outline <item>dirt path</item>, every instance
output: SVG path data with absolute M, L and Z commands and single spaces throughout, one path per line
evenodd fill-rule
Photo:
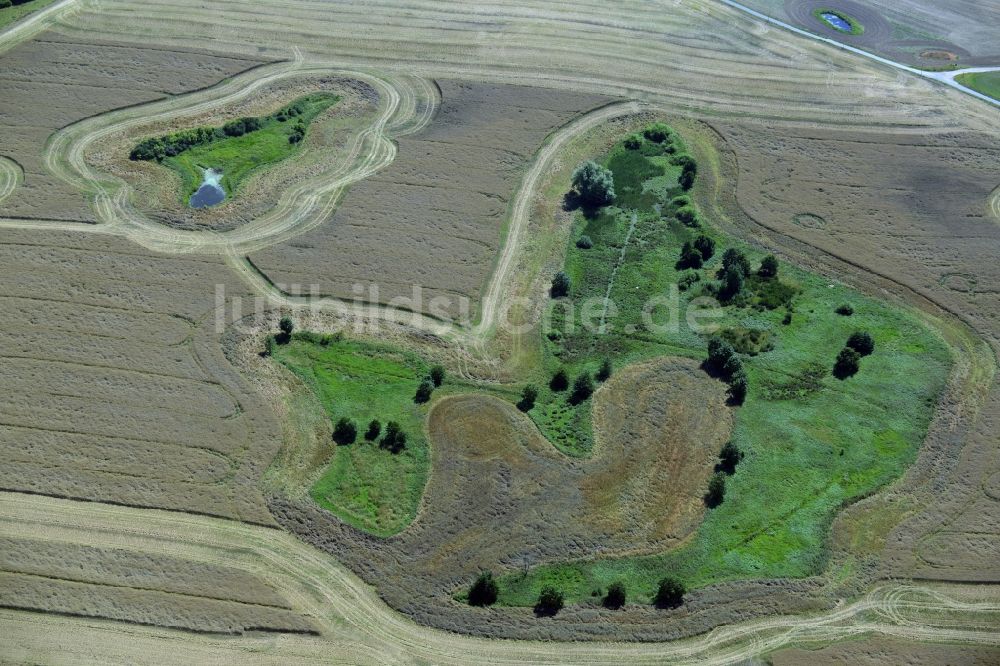
M 29 14 L 22 19 L 8 26 L 4 31 L 0 32 L 0 54 L 46 30 L 53 23 L 66 11 L 78 11 L 81 0 L 61 0 L 43 9 Z
M 0 535 L 114 548 L 167 555 L 238 568 L 266 580 L 321 627 L 321 637 L 254 635 L 231 638 L 198 635 L 100 620 L 1 610 L 7 643 L 37 662 L 117 662 L 127 655 L 130 662 L 187 663 L 211 658 L 273 664 L 290 659 L 330 663 L 541 664 L 569 662 L 579 664 L 656 663 L 729 664 L 772 651 L 785 645 L 834 640 L 869 632 L 902 638 L 1000 646 L 1000 628 L 983 629 L 1000 607 L 999 603 L 963 600 L 961 586 L 930 588 L 895 583 L 878 588 L 860 600 L 816 616 L 786 616 L 720 628 L 698 638 L 670 643 L 563 643 L 489 640 L 462 636 L 421 627 L 389 609 L 370 588 L 333 559 L 281 531 L 205 517 L 0 492 Z M 976 595 L 1000 597 L 1000 588 L 979 586 Z

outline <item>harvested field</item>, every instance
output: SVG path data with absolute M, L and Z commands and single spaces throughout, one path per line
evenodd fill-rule
M 117 108 L 151 101 L 213 84 L 219 80 L 262 64 L 258 59 L 220 56 L 204 52 L 151 48 L 133 44 L 82 42 L 48 33 L 2 54 L 0 82 L 5 94 L 0 98 L 0 120 L 8 133 L 1 150 L 3 154 L 23 167 L 23 182 L 14 194 L 0 204 L 0 217 L 93 222 L 95 218 L 85 197 L 53 174 L 45 166 L 42 154 L 50 134 L 73 122 Z
M 215 343 L 215 285 L 236 296 L 242 292 L 221 261 L 201 259 L 176 260 L 149 254 L 119 239 L 46 231 L 43 245 L 37 232 L 8 230 L 0 247 L 0 256 L 8 272 L 0 301 L 4 314 L 1 325 L 5 340 L 0 446 L 5 462 L 0 471 L 0 488 L 198 512 L 266 523 L 271 522 L 254 483 L 278 446 L 277 427 L 261 403 L 229 365 Z
M 945 663 L 954 666 L 986 666 L 1000 662 L 1000 648 L 951 645 L 922 644 L 896 639 L 877 638 L 849 641 L 818 649 L 806 649 L 796 648 L 781 650 L 769 656 L 774 666 L 879 666 L 885 664 L 906 664 L 910 666 L 938 666 Z
M 476 306 L 501 242 L 508 202 L 529 159 L 549 133 L 578 114 L 608 101 L 605 97 L 510 86 L 495 86 L 439 81 L 442 103 L 430 125 L 417 135 L 399 140 L 399 154 L 390 167 L 354 186 L 329 221 L 310 232 L 251 255 L 252 262 L 273 282 L 285 285 L 306 285 L 320 294 L 345 299 L 384 303 L 403 298 L 398 307 L 454 318 L 474 319 Z M 433 312 L 431 299 L 442 299 Z

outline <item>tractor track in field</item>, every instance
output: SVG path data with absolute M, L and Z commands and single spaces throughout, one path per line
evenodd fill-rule
M 332 558 L 278 530 L 207 517 L 11 493 L 0 493 L 0 535 L 54 542 L 66 542 L 171 556 L 240 569 L 267 582 L 320 627 L 320 637 L 256 634 L 233 637 L 205 636 L 97 619 L 0 609 L 8 637 L 50 663 L 70 656 L 79 661 L 102 661 L 127 652 L 138 662 L 183 663 L 208 653 L 266 664 L 291 657 L 306 661 L 334 659 L 334 663 L 537 664 L 564 663 L 591 664 L 620 663 L 731 664 L 771 652 L 789 644 L 806 644 L 873 634 L 924 641 L 940 641 L 993 646 L 1000 645 L 1000 629 L 982 629 L 1000 609 L 999 603 L 962 599 L 963 586 L 920 586 L 901 582 L 885 583 L 858 600 L 815 615 L 778 617 L 721 627 L 699 637 L 668 643 L 560 643 L 529 641 L 501 641 L 463 636 L 423 627 L 390 610 L 368 586 Z M 934 620 L 947 612 L 948 622 Z

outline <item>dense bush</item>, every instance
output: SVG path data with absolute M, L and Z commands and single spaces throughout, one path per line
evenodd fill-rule
M 290 317 L 284 315 L 279 322 L 279 328 L 280 332 L 278 336 L 276 336 L 276 341 L 280 344 L 286 344 L 290 341 L 292 333 L 294 329 L 294 323 Z
M 611 203 L 615 197 L 613 178 L 612 172 L 593 161 L 586 161 L 572 173 L 572 184 L 584 204 L 591 206 L 601 206 Z
M 591 249 L 593 246 L 593 242 L 591 238 L 587 235 L 582 235 L 576 242 L 576 246 L 581 249 Z
M 700 227 L 699 217 L 696 209 L 690 206 L 686 206 L 679 209 L 675 214 L 678 220 L 684 225 L 692 228 L 696 228 Z
M 655 605 L 662 608 L 671 608 L 679 606 L 683 603 L 683 599 L 686 589 L 683 583 L 677 579 L 671 576 L 667 576 L 659 581 L 658 588 L 654 598 Z
M 872 337 L 869 333 L 860 331 L 851 334 L 846 344 L 850 348 L 854 349 L 861 356 L 867 356 L 874 352 L 875 345 Z
M 368 441 L 373 441 L 377 439 L 381 433 L 381 423 L 377 419 L 373 419 L 369 424 L 364 437 Z
M 767 255 L 762 261 L 758 271 L 758 276 L 766 278 L 772 278 L 777 276 L 779 268 L 778 261 L 774 255 Z
M 718 470 L 730 475 L 734 473 L 737 465 L 743 459 L 743 454 L 733 441 L 728 441 L 723 447 L 719 455 L 719 459 Z
M 252 117 L 244 117 L 227 122 L 222 126 L 222 130 L 225 135 L 229 137 L 238 137 L 258 130 L 263 127 L 263 123 L 260 118 Z
M 629 150 L 635 150 L 641 147 L 642 143 L 642 137 L 636 134 L 634 134 L 629 136 L 624 139 L 623 144 L 624 147 Z
M 445 378 L 446 373 L 444 368 L 440 365 L 434 365 L 430 370 L 430 377 L 435 387 L 441 386 Z
M 434 382 L 429 378 L 424 378 L 419 385 L 413 399 L 415 403 L 420 404 L 427 403 L 430 399 L 434 389 Z
M 468 604 L 475 606 L 488 606 L 494 604 L 498 597 L 498 586 L 491 572 L 483 571 L 470 588 L 468 595 Z
M 568 295 L 571 287 L 571 282 L 569 277 L 564 271 L 560 271 L 553 277 L 549 294 L 554 298 L 560 298 Z
M 720 471 L 715 473 L 710 479 L 707 492 L 704 499 L 707 506 L 711 508 L 717 507 L 723 502 L 725 495 L 725 490 L 726 474 Z
M 569 380 L 565 369 L 560 369 L 555 372 L 550 381 L 549 386 L 552 391 L 559 392 L 566 390 L 569 385 Z
M 522 391 L 521 398 L 517 404 L 518 409 L 523 412 L 527 412 L 534 408 L 538 393 L 538 389 L 531 385 L 526 385 Z
M 730 266 L 724 270 L 722 277 L 719 293 L 720 299 L 727 302 L 736 298 L 743 290 L 745 282 L 745 275 L 735 266 Z
M 701 279 L 700 274 L 694 271 L 689 271 L 680 276 L 678 283 L 678 287 L 680 291 L 687 291 L 690 287 Z
M 751 270 L 749 260 L 743 252 L 734 248 L 729 248 L 724 253 L 722 257 L 722 269 L 720 272 L 720 277 L 728 268 L 734 268 L 739 271 L 742 277 L 745 278 L 750 275 Z
M 840 315 L 845 316 L 849 316 L 853 315 L 853 307 L 849 304 L 842 304 L 836 308 L 835 312 Z
M 589 372 L 584 372 L 575 379 L 573 386 L 573 390 L 570 397 L 571 404 L 578 404 L 586 400 L 592 395 L 594 388 L 593 379 Z
M 643 131 L 643 136 L 650 141 L 657 143 L 661 143 L 670 138 L 671 132 L 670 128 L 665 123 L 655 123 L 646 127 Z
M 620 582 L 614 582 L 609 587 L 603 601 L 604 606 L 611 609 L 617 609 L 623 607 L 626 601 L 626 592 L 624 583 Z
M 539 597 L 534 609 L 537 614 L 542 615 L 554 615 L 560 611 L 564 605 L 564 598 L 563 593 L 551 586 L 547 586 L 542 589 Z
M 346 445 L 351 444 L 356 440 L 357 434 L 357 429 L 354 422 L 345 417 L 341 417 L 337 422 L 334 428 L 333 434 L 333 438 L 336 443 L 340 445 Z
M 694 248 L 698 250 L 701 254 L 703 259 L 707 262 L 714 255 L 715 249 L 715 241 L 709 237 L 702 234 L 695 239 L 693 243 Z
M 398 453 L 405 448 L 407 440 L 407 436 L 398 423 L 390 420 L 387 424 L 384 436 L 380 443 L 380 447 L 394 453 Z
M 834 365 L 833 374 L 840 379 L 845 379 L 857 373 L 860 368 L 860 361 L 861 355 L 854 349 L 850 347 L 845 347 L 839 353 Z
M 703 261 L 702 253 L 694 247 L 690 241 L 686 241 L 682 246 L 677 264 L 677 269 L 697 269 L 702 267 Z
M 603 382 L 611 377 L 613 369 L 612 363 L 610 358 L 604 358 L 600 367 L 596 374 L 596 380 Z

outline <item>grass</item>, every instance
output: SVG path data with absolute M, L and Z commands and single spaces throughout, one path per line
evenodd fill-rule
M 813 11 L 813 15 L 816 19 L 845 34 L 856 35 L 862 35 L 864 32 L 864 26 L 851 16 L 839 10 L 828 8 L 819 8 Z M 850 32 L 841 30 L 833 26 L 822 16 L 824 14 L 832 14 L 840 18 L 850 25 Z
M 228 137 L 190 148 L 176 156 L 164 159 L 162 163 L 180 174 L 182 181 L 182 198 L 186 201 L 202 184 L 204 170 L 210 168 L 222 171 L 223 175 L 221 183 L 229 198 L 237 193 L 242 182 L 256 170 L 286 159 L 301 149 L 301 143 L 290 143 L 289 138 L 294 132 L 294 127 L 299 119 L 306 127 L 320 114 L 338 101 L 340 97 L 327 93 L 317 93 L 296 99 L 292 104 L 301 106 L 304 110 L 300 116 L 281 123 L 275 116 L 265 117 L 261 129 L 236 137 Z
M 718 325 L 756 354 L 742 357 L 751 383 L 747 401 L 737 409 L 732 438 L 746 455 L 728 481 L 725 502 L 710 511 L 694 537 L 680 549 L 652 556 L 560 563 L 506 576 L 500 582 L 502 605 L 532 605 L 545 585 L 557 585 L 571 602 L 586 598 L 617 580 L 625 581 L 630 600 L 648 602 L 661 576 L 677 575 L 691 588 L 732 579 L 809 576 L 821 571 L 826 558 L 825 541 L 830 523 L 839 508 L 899 478 L 916 456 L 950 366 L 948 347 L 910 314 L 782 263 L 778 279 L 749 278 L 750 295 L 723 309 Z M 707 228 L 692 230 L 675 220 L 676 173 L 666 157 L 646 156 L 647 147 L 626 157 L 619 143 L 603 161 L 616 175 L 616 190 L 626 194 L 615 204 L 639 208 L 607 207 L 588 218 L 578 213 L 564 266 L 573 281 L 572 296 L 551 305 L 554 328 L 564 331 L 570 321 L 577 327 L 572 332 L 545 337 L 544 357 L 548 372 L 562 365 L 573 372 L 596 368 L 602 357 L 610 356 L 618 367 L 642 358 L 666 353 L 704 359 L 706 339 L 682 323 L 691 299 L 710 293 L 722 253 L 730 246 L 744 250 L 755 269 L 764 254 Z M 569 412 L 562 397 L 544 391 L 531 415 L 554 445 L 581 456 L 589 453 L 589 401 Z M 675 266 L 681 243 L 702 232 L 716 240 L 716 253 L 698 273 L 702 279 L 677 296 L 681 322 L 673 328 L 666 308 L 643 318 L 643 304 L 650 298 L 667 294 L 683 272 Z M 876 342 L 876 352 L 863 360 L 859 374 L 842 382 L 831 375 L 833 361 L 849 335 L 856 330 L 869 330 Z M 605 294 L 613 273 L 612 299 L 619 307 L 602 336 L 580 328 L 582 303 Z M 574 240 L 585 233 L 595 241 L 591 250 L 578 249 Z M 834 309 L 844 302 L 853 305 L 853 316 L 836 315 Z M 628 245 L 622 249 L 633 212 L 638 220 Z
M 31 0 L 27 2 L 0 9 L 0 30 L 10 25 L 24 17 L 36 11 L 54 3 L 57 0 Z
M 297 334 L 288 344 L 275 347 L 274 358 L 288 368 L 315 392 L 332 422 L 344 416 L 352 419 L 358 427 L 358 440 L 353 444 L 337 446 L 331 441 L 332 461 L 311 488 L 310 494 L 317 503 L 356 527 L 376 534 L 387 535 L 397 532 L 413 520 L 428 474 L 429 452 L 423 430 L 426 408 L 412 402 L 416 387 L 430 369 L 417 355 L 391 347 L 338 339 L 328 340 L 325 345 Z M 388 420 L 398 421 L 408 436 L 407 447 L 396 455 L 364 439 L 364 433 L 371 419 L 379 419 L 384 428 Z
M 969 73 L 957 75 L 956 80 L 962 85 L 989 96 L 1000 101 L 1000 71 L 997 72 Z

